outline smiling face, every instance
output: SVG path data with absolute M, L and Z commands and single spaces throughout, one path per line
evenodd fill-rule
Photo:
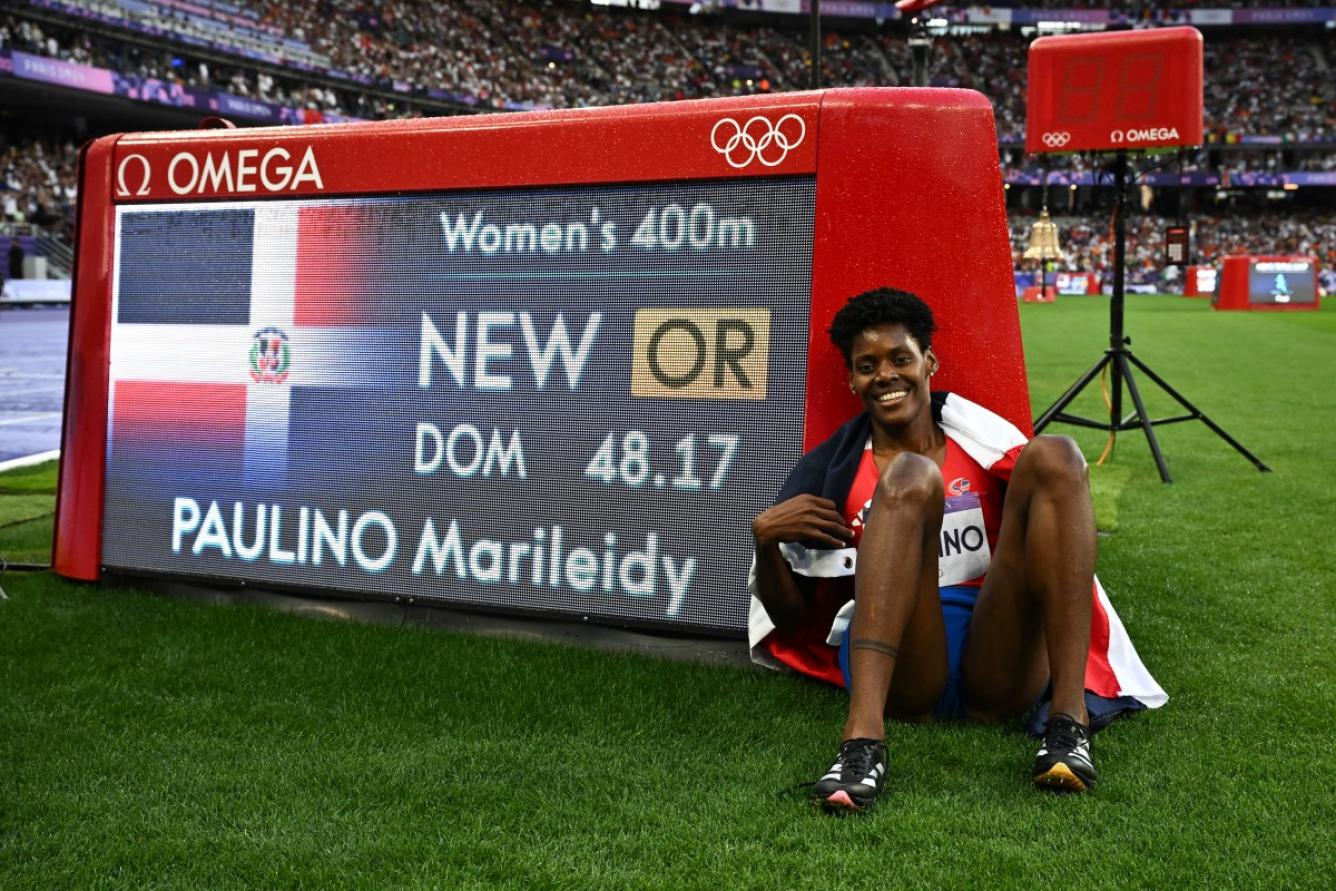
M 931 418 L 929 376 L 937 370 L 938 362 L 930 347 L 925 352 L 902 324 L 885 323 L 862 330 L 854 339 L 850 353 L 851 365 L 849 380 L 851 387 L 875 422 L 887 428 L 903 428 L 922 418 Z

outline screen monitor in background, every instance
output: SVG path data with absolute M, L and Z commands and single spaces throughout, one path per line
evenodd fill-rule
M 1258 259 L 1252 265 L 1249 272 L 1249 303 L 1254 304 L 1274 305 L 1297 304 L 1311 304 L 1316 302 L 1315 269 L 1312 260 L 1295 258 L 1274 260 Z
M 1185 226 L 1168 226 L 1165 231 L 1165 256 L 1164 265 L 1169 266 L 1186 266 L 1189 261 L 1189 229 Z
M 1316 310 L 1320 308 L 1317 291 L 1316 258 L 1309 256 L 1261 256 L 1239 255 L 1224 258 L 1218 291 L 1212 298 L 1213 308 L 1225 310 Z

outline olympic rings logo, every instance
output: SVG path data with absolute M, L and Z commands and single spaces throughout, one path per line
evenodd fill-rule
M 734 118 L 724 118 L 716 122 L 711 132 L 711 144 L 715 151 L 721 154 L 732 167 L 741 169 L 756 161 L 767 167 L 775 167 L 783 162 L 790 151 L 798 147 L 805 138 L 805 123 L 799 115 L 791 113 L 783 116 L 774 124 L 766 117 L 757 115 L 740 125 Z M 726 134 L 729 127 L 734 131 L 721 141 L 719 134 L 722 129 Z
M 1071 140 L 1071 133 L 1064 131 L 1058 132 L 1047 132 L 1043 134 L 1041 138 L 1044 145 L 1050 148 L 1059 148 L 1066 145 Z

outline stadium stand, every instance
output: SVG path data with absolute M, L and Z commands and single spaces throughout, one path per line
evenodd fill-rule
M 1252 253 L 1317 255 L 1328 277 L 1336 267 L 1336 213 L 1287 213 L 1272 211 L 1255 213 L 1194 215 L 1191 220 L 1195 237 L 1194 254 L 1201 265 L 1213 265 L 1226 255 Z M 1112 241 L 1107 220 L 1094 220 L 1089 216 L 1072 217 L 1056 216 L 1065 258 L 1052 267 L 1059 271 L 1109 273 L 1112 259 Z M 1180 220 L 1154 215 L 1129 217 L 1126 247 L 1129 282 L 1138 283 L 1157 282 L 1164 255 L 1164 229 Z M 1013 218 L 1011 228 L 1014 262 L 1018 270 L 1038 270 L 1039 262 L 1023 259 L 1030 221 Z
M 17 0 L 0 15 L 0 79 L 14 72 L 14 58 L 57 61 L 104 72 L 114 94 L 146 107 L 183 108 L 179 126 L 187 126 L 205 104 L 242 123 L 291 123 L 463 113 L 482 110 L 589 106 L 806 89 L 812 79 L 803 16 L 690 15 L 682 5 L 647 11 L 608 8 L 574 0 L 473 0 L 462 2 L 323 0 L 300 4 L 247 0 Z M 1209 28 L 1206 43 L 1206 148 L 1148 163 L 1141 180 L 1145 259 L 1166 219 L 1189 213 L 1212 239 L 1195 241 L 1202 259 L 1237 250 L 1286 251 L 1308 244 L 1331 268 L 1336 188 L 1322 177 L 1336 169 L 1336 56 L 1328 28 Z M 954 24 L 934 42 L 930 84 L 978 89 L 993 100 L 1011 212 L 1021 233 L 1045 196 L 1060 214 L 1102 214 L 1109 190 L 1096 158 L 1024 156 L 1026 49 L 1035 29 Z M 1 118 L 3 225 L 27 225 L 68 232 L 74 204 L 74 145 L 110 127 L 105 123 L 74 133 Z M 904 22 L 840 19 L 829 24 L 822 41 L 822 81 L 829 86 L 906 84 L 912 69 Z M 1201 9 L 1247 9 L 1270 4 L 1175 0 L 1129 4 L 1111 14 L 1105 4 L 1065 0 L 996 3 L 997 8 L 1102 10 L 1131 25 L 1179 21 Z M 1104 261 L 1100 233 L 1073 215 L 1069 267 L 1100 268 Z M 1323 8 L 1322 3 L 1287 2 L 1287 9 Z M 942 12 L 954 23 L 965 20 L 959 9 Z
M 138 0 L 128 6 L 86 0 L 35 0 L 15 13 L 45 15 L 42 22 L 22 17 L 15 38 L 18 48 L 84 64 L 113 63 L 107 67 L 149 77 L 193 80 L 201 63 L 146 67 L 141 52 L 122 62 L 117 47 L 75 28 L 91 21 L 122 28 L 111 43 L 136 32 L 180 40 L 180 50 L 207 47 L 307 75 L 305 87 L 287 86 L 288 93 L 342 91 L 309 83 L 318 76 L 344 88 L 382 86 L 412 105 L 413 100 L 494 108 L 597 105 L 803 88 L 810 82 L 804 32 L 790 20 L 787 28 L 680 14 L 601 9 L 568 0 L 529 0 L 522 5 L 480 0 L 468 4 L 400 2 L 373 5 L 343 0 L 296 5 L 268 3 L 252 9 L 225 4 L 255 27 L 237 33 L 248 40 L 235 45 L 199 39 L 193 16 L 147 15 L 128 11 L 159 6 Z M 1329 141 L 1336 138 L 1336 80 L 1331 75 L 1331 42 L 1324 33 L 1285 33 L 1284 46 L 1270 37 L 1221 31 L 1207 43 L 1207 129 L 1221 141 L 1248 135 L 1282 136 L 1294 141 Z M 1027 34 L 960 34 L 937 42 L 931 84 L 981 89 L 996 103 L 1002 141 L 1017 141 L 1023 130 Z M 823 43 L 823 79 L 827 85 L 901 84 L 909 81 L 910 60 L 902 28 L 864 24 L 863 30 L 826 33 Z M 261 91 L 254 70 L 212 79 L 214 88 L 234 87 L 243 95 L 273 94 L 273 81 Z M 1298 102 L 1267 102 L 1267 88 L 1279 66 Z M 346 101 L 342 112 L 367 111 L 368 102 Z M 384 107 L 375 112 L 397 116 L 401 109 Z
M 1259 3 L 1254 0 L 1141 0 L 1137 2 L 1121 4 L 1129 17 L 1135 19 L 1150 18 L 1160 10 L 1188 10 L 1206 8 L 1246 8 L 1262 6 L 1266 7 L 1278 5 L 1271 3 Z M 1048 9 L 1085 9 L 1106 8 L 1109 4 L 1095 0 L 995 0 L 989 5 L 997 7 L 1018 7 Z M 1321 7 L 1329 5 L 1323 0 L 1299 0 L 1292 2 L 1282 4 L 1287 7 Z
M 12 224 L 29 224 L 50 229 L 63 229 L 72 220 L 76 193 L 77 149 L 73 143 L 29 138 L 21 139 L 0 136 L 0 220 Z

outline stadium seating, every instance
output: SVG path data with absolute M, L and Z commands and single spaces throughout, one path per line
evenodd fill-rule
M 120 96 L 168 103 L 195 90 L 231 97 L 273 114 L 272 122 L 399 117 L 490 109 L 603 105 L 805 89 L 810 85 L 810 62 L 801 17 L 692 16 L 679 7 L 650 12 L 595 7 L 575 0 L 470 0 L 466 2 L 323 0 L 300 4 L 254 0 L 21 0 L 0 13 L 0 53 L 22 52 L 112 71 Z M 1321 30 L 1273 32 L 1251 27 L 1212 30 L 1206 42 L 1206 151 L 1166 161 L 1163 178 L 1145 181 L 1159 189 L 1177 175 L 1199 189 L 1241 187 L 1281 190 L 1287 173 L 1336 171 L 1336 51 Z M 929 74 L 932 85 L 977 88 L 993 100 L 1006 182 L 1023 190 L 1047 181 L 1074 192 L 1066 202 L 1054 195 L 1055 209 L 1079 210 L 1076 190 L 1099 180 L 1092 158 L 1024 156 L 1026 33 L 962 28 L 935 41 Z M 28 127 L 0 134 L 0 218 L 67 229 L 73 212 L 75 145 L 67 134 Z M 1330 269 L 1336 212 L 1284 214 L 1254 199 L 1244 208 L 1193 207 L 1203 234 L 1193 245 L 1205 262 L 1228 252 L 1316 252 Z M 903 23 L 844 23 L 823 35 L 822 81 L 829 86 L 906 84 L 912 73 Z M 1097 271 L 1107 264 L 1104 236 L 1083 217 L 1061 224 L 1071 243 L 1067 268 Z M 1164 219 L 1147 215 L 1129 234 L 1129 257 L 1149 265 Z M 1120 13 L 1138 21 L 1169 18 L 1200 5 L 1186 0 L 1139 3 Z M 1028 0 L 995 6 L 1030 8 L 1104 8 L 1075 0 Z M 1026 230 L 1033 203 L 1012 202 L 1018 237 Z M 1276 101 L 1276 83 L 1283 78 L 1286 100 Z M 1212 7 L 1249 5 L 1212 1 Z M 1323 6 L 1290 1 L 1288 7 Z
M 299 4 L 260 2 L 248 6 L 213 0 L 211 17 L 177 14 L 182 0 L 29 0 L 31 7 L 62 14 L 65 25 L 10 18 L 11 38 L 20 48 L 120 70 L 126 50 L 120 41 L 91 37 L 78 30 L 83 18 L 117 25 L 189 47 L 199 46 L 288 68 L 287 83 L 260 90 L 258 72 L 213 79 L 215 87 L 253 95 L 272 92 L 279 101 L 317 91 L 325 107 L 351 115 L 402 117 L 404 106 L 436 102 L 497 108 L 601 105 L 807 88 L 810 72 L 804 31 L 665 12 L 658 14 L 599 9 L 566 0 L 419 2 L 407 0 L 375 5 L 346 0 Z M 1336 140 L 1336 79 L 1332 75 L 1331 41 L 1322 33 L 1286 34 L 1283 42 L 1250 30 L 1214 32 L 1206 47 L 1206 127 L 1212 141 L 1229 142 L 1280 136 L 1293 142 Z M 931 85 L 979 88 L 994 101 L 1003 142 L 1019 142 L 1024 126 L 1026 35 L 1013 32 L 956 35 L 937 41 L 931 72 Z M 822 83 L 832 86 L 908 83 L 911 64 L 902 28 L 885 27 L 825 34 Z M 398 104 L 323 95 L 356 92 L 357 86 L 401 94 Z M 1280 69 L 1293 101 L 1275 102 L 1270 89 Z M 152 77 L 182 76 L 163 62 Z M 181 66 L 187 74 L 200 66 L 194 60 Z

